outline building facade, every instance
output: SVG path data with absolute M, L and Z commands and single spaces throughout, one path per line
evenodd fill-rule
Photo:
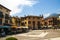
M 15 28 L 20 27 L 20 19 L 17 17 L 10 17 L 10 23 L 12 26 L 12 28 Z
M 45 21 L 45 27 L 50 28 L 54 27 L 54 28 L 58 27 L 59 21 L 58 23 L 58 18 L 56 17 L 48 17 L 50 18 L 46 18 Z
M 0 25 L 8 25 L 10 20 L 9 19 L 9 15 L 11 10 L 5 7 L 0 4 Z
M 41 29 L 42 26 L 44 26 L 44 21 L 43 16 L 24 16 L 26 17 L 21 17 L 21 25 L 23 25 L 29 28 L 30 29 Z
M 60 14 L 56 17 L 48 17 L 44 19 L 43 16 L 44 15 L 39 16 L 35 16 L 29 15 L 24 17 L 18 18 L 20 17 L 10 17 L 10 15 L 9 15 L 11 11 L 11 10 L 5 7 L 0 4 L 0 26 L 4 25 L 8 25 L 11 24 L 13 28 L 14 27 L 26 28 L 31 29 L 40 29 L 44 27 L 49 27 L 47 28 L 51 27 L 55 27 L 60 25 Z

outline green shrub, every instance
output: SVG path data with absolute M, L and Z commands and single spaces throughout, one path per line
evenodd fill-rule
M 13 37 L 8 37 L 10 38 L 6 38 L 6 40 L 17 40 L 17 39 Z

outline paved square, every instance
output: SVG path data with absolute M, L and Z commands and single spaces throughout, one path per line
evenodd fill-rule
M 0 40 L 4 40 L 9 37 L 15 37 L 19 40 L 60 40 L 60 30 L 55 30 L 49 29 L 51 30 L 33 30 L 27 33 L 18 34 L 14 35 L 12 35 L 2 38 L 0 38 Z

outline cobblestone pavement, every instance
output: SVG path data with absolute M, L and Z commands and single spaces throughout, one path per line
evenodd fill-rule
M 11 35 L 6 37 L 0 38 L 0 40 L 4 40 L 9 37 L 15 37 L 19 40 L 60 40 L 60 30 L 55 30 L 49 29 L 51 30 L 33 30 L 27 33 L 18 34 L 14 35 Z

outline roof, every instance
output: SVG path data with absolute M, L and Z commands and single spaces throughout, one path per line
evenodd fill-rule
M 43 16 L 39 16 L 30 15 L 26 16 L 27 17 L 41 17 Z
M 10 11 L 11 11 L 11 10 L 7 8 L 0 4 L 0 6 Z
M 20 17 L 23 18 L 33 17 L 37 17 L 42 18 L 44 16 L 40 16 L 28 15 L 29 16 Z

